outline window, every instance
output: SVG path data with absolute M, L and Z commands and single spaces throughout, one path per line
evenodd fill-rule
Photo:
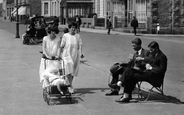
M 128 21 L 130 22 L 132 19 L 135 12 L 135 15 L 139 23 L 145 23 L 146 21 L 146 0 L 138 0 L 132 1 L 134 0 L 128 0 Z
M 48 3 L 44 3 L 44 15 L 48 15 Z
M 127 19 L 129 23 L 132 19 L 133 17 L 133 0 L 128 0 L 128 10 L 127 11 L 128 17 L 127 18 L 129 19 Z
M 97 0 L 97 14 L 100 15 L 100 0 Z
M 146 21 L 146 0 L 136 0 L 136 16 L 139 22 L 141 23 L 145 23 Z
M 107 16 L 110 15 L 110 2 L 108 0 L 107 5 L 107 15 L 106 13 Z

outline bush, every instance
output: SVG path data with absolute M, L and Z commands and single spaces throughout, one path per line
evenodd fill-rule
M 172 33 L 170 28 L 166 28 L 164 29 L 160 29 L 159 35 L 160 34 L 171 34 Z
M 162 34 L 184 34 L 184 28 L 174 28 L 172 32 L 171 28 L 164 28 L 162 29 L 161 29 L 159 33 Z
M 184 32 L 183 28 L 174 28 L 173 30 L 173 34 L 184 34 Z

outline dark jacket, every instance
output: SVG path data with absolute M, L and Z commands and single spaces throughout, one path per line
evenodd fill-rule
M 149 57 L 150 53 L 149 50 L 143 49 L 143 47 L 140 55 L 139 55 L 136 53 L 134 54 L 133 59 L 128 62 L 127 67 L 128 68 L 132 68 L 135 64 L 135 58 L 139 56 L 140 57 Z M 138 64 L 140 65 L 136 65 L 140 68 L 143 69 L 145 69 L 145 62 L 144 61 L 140 61 L 142 62 Z M 119 79 L 120 81 L 124 81 L 125 77 L 125 76 L 122 75 Z
M 155 86 L 160 86 L 162 84 L 165 74 L 165 73 L 167 69 L 167 58 L 163 52 L 159 50 L 158 54 L 154 57 L 151 63 L 152 68 L 153 67 L 151 71 L 149 72 L 153 74 L 154 75 L 150 78 L 152 79 L 150 83 Z
M 111 20 L 109 19 L 107 19 L 107 28 L 111 28 L 112 26 Z
M 55 18 L 53 22 L 54 26 L 58 27 L 59 23 L 59 18 Z
M 35 37 L 36 33 L 36 28 L 33 27 L 28 31 L 25 32 L 32 37 Z
M 133 56 L 133 59 L 131 61 L 130 59 L 129 66 L 130 67 L 134 66 L 136 62 L 135 61 L 136 57 L 148 57 L 149 55 L 149 50 L 143 49 L 143 47 L 140 55 L 139 56 L 136 52 Z M 138 66 L 141 66 L 141 69 L 144 65 L 145 67 L 145 62 L 143 61 L 141 61 Z
M 131 27 L 138 27 L 138 20 L 137 19 L 133 19 L 131 22 Z
M 81 25 L 82 21 L 80 17 L 77 17 L 76 16 L 75 20 L 77 24 Z M 76 21 L 77 19 L 78 18 L 78 21 Z

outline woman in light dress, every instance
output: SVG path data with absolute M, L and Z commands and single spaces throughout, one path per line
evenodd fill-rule
M 76 34 L 76 30 L 77 26 L 76 23 L 72 22 L 74 23 L 72 23 L 68 25 L 69 31 L 69 32 L 64 34 L 62 38 L 61 43 L 60 54 L 62 51 L 62 55 L 61 56 L 64 61 L 65 65 L 65 71 L 68 76 L 68 74 L 70 75 L 69 80 L 69 82 L 71 86 L 69 90 L 70 92 L 74 93 L 74 90 L 72 84 L 73 78 L 77 76 L 78 74 L 80 62 L 79 63 L 81 55 L 83 58 L 82 51 L 82 41 L 80 36 L 77 32 Z
M 51 59 L 54 57 L 56 57 L 56 58 L 60 56 L 58 56 L 59 54 L 59 50 L 61 41 L 59 37 L 55 35 L 59 33 L 59 32 L 58 28 L 50 27 L 48 27 L 47 30 L 48 35 L 43 38 L 42 51 L 43 49 L 43 55 L 48 58 Z M 42 81 L 43 85 L 45 84 L 43 83 L 44 81 L 43 75 L 42 75 L 46 69 L 47 68 L 51 66 L 57 67 L 57 69 L 60 65 L 59 63 L 58 65 L 58 60 L 45 60 L 43 57 L 41 60 L 39 73 L 40 75 L 40 81 L 41 83 Z

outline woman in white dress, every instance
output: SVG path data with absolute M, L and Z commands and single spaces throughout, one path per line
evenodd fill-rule
M 43 49 L 43 55 L 48 58 L 51 59 L 54 57 L 56 57 L 56 58 L 60 56 L 58 56 L 59 54 L 59 50 L 61 41 L 59 37 L 55 35 L 59 33 L 59 32 L 58 28 L 50 27 L 48 27 L 47 30 L 48 35 L 43 38 L 42 51 Z M 40 82 L 43 82 L 44 79 L 42 75 L 44 71 L 47 67 L 53 66 L 58 68 L 60 65 L 59 63 L 58 65 L 58 60 L 45 60 L 43 57 L 41 60 L 39 73 L 40 75 Z
M 77 32 L 76 34 L 76 27 L 77 27 L 76 23 L 72 23 L 68 25 L 69 31 L 69 32 L 64 34 L 61 41 L 61 49 L 60 54 L 62 51 L 62 59 L 64 60 L 65 66 L 65 70 L 66 74 L 69 74 L 70 75 L 69 80 L 69 82 L 71 86 L 69 90 L 70 90 L 70 92 L 74 93 L 74 90 L 72 84 L 73 78 L 77 76 L 78 74 L 80 61 L 80 57 L 83 56 L 82 53 L 82 41 L 80 36 Z

